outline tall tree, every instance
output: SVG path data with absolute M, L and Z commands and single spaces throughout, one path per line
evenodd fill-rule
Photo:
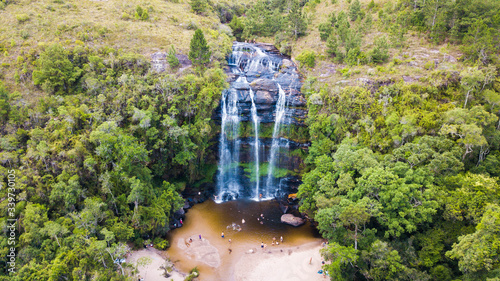
M 307 27 L 307 25 L 305 17 L 302 12 L 302 8 L 298 0 L 294 0 L 292 4 L 291 8 L 288 14 L 287 18 L 289 26 L 289 32 L 296 38 L 297 38 L 305 34 Z
M 454 244 L 452 250 L 447 252 L 447 256 L 459 260 L 458 264 L 461 271 L 465 273 L 471 273 L 483 270 L 490 270 L 499 265 L 500 261 L 500 245 L 499 241 L 500 233 L 500 207 L 495 204 L 491 204 L 486 209 L 480 223 L 476 226 L 476 231 L 472 234 L 461 236 L 458 239 L 458 243 Z
M 203 33 L 201 29 L 197 29 L 190 43 L 190 47 L 189 58 L 193 63 L 195 65 L 199 66 L 203 66 L 210 61 L 211 52 L 210 51 Z

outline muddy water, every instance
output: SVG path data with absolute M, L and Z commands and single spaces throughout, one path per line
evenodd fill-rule
M 196 266 L 200 271 L 200 280 L 206 281 L 217 280 L 234 281 L 234 266 L 240 257 L 250 250 L 261 251 L 261 242 L 267 243 L 267 248 L 271 250 L 298 246 L 319 240 L 319 236 L 316 230 L 307 223 L 299 228 L 280 223 L 281 213 L 277 202 L 267 201 L 263 202 L 247 201 L 231 201 L 218 204 L 211 200 L 196 205 L 187 212 L 183 227 L 171 231 L 170 236 L 171 246 L 167 252 L 171 260 L 175 262 L 175 266 L 182 271 L 187 272 Z M 210 241 L 210 244 L 216 247 L 222 260 L 220 266 L 216 268 L 211 267 L 186 255 L 184 251 L 178 245 L 179 239 L 187 239 L 192 236 L 199 236 Z M 273 236 L 279 241 L 282 235 L 285 242 L 272 246 Z M 226 237 L 220 236 L 223 231 Z M 233 240 L 230 244 L 228 239 Z M 228 253 L 230 247 L 232 252 Z M 241 223 L 244 218 L 245 223 Z

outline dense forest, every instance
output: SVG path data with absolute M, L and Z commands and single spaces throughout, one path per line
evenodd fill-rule
M 212 116 L 227 85 L 224 68 L 233 40 L 270 42 L 296 62 L 305 78 L 302 90 L 307 99 L 308 116 L 306 122 L 310 145 L 298 194 L 301 212 L 314 221 L 329 245 L 322 251 L 331 280 L 500 280 L 500 2 L 495 0 L 360 0 L 268 0 L 248 1 L 224 0 L 122 1 L 22 0 L 0 0 L 0 182 L 0 226 L 0 280 L 132 280 L 128 273 L 135 269 L 115 261 L 131 249 L 152 243 L 160 250 L 170 247 L 167 238 L 174 212 L 184 205 L 183 193 L 198 191 L 209 196 L 217 167 L 212 147 L 216 144 L 219 129 Z M 154 71 L 150 57 L 156 51 L 166 52 L 167 69 L 163 72 Z M 12 251 L 16 254 L 15 264 L 9 263 Z

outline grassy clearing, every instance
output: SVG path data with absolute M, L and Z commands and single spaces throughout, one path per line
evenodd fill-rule
M 31 97 L 39 95 L 32 86 L 14 82 L 14 78 L 18 56 L 29 52 L 33 49 L 39 52 L 44 45 L 56 41 L 61 42 L 63 46 L 70 47 L 78 44 L 96 48 L 105 46 L 130 52 L 146 55 L 159 51 L 166 51 L 173 44 L 179 53 L 187 54 L 189 50 L 189 44 L 196 27 L 206 30 L 212 29 L 219 30 L 219 21 L 215 13 L 211 12 L 204 16 L 193 14 L 187 0 L 176 3 L 158 0 L 102 1 L 50 0 L 35 1 L 25 0 L 20 0 L 6 6 L 0 13 L 0 61 L 2 77 L 11 90 L 16 90 Z M 149 18 L 145 20 L 136 18 L 136 10 L 138 6 L 148 11 Z

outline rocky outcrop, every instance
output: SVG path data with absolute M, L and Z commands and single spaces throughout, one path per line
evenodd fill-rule
M 296 226 L 296 227 L 304 224 L 305 223 L 305 219 L 298 217 L 295 216 L 291 214 L 285 214 L 281 216 L 281 222 L 287 224 L 294 226 Z
M 152 54 L 151 55 L 151 69 L 156 72 L 160 73 L 166 71 L 170 69 L 170 65 L 168 63 L 166 59 L 167 57 L 167 53 L 163 52 L 157 52 Z M 192 64 L 187 55 L 180 54 L 176 54 L 176 56 L 179 61 L 179 67 L 180 71 L 181 71 L 186 68 L 191 66 Z

